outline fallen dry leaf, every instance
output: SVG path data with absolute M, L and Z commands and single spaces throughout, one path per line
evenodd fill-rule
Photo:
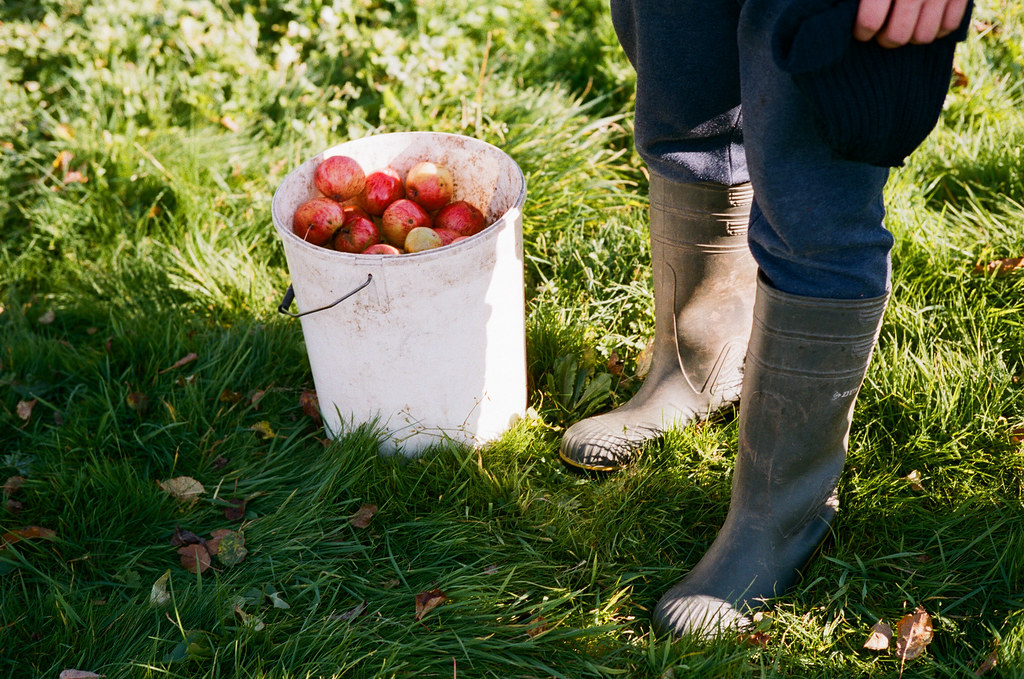
M 220 120 L 220 124 L 224 126 L 227 129 L 233 132 L 238 132 L 241 128 L 237 121 L 236 121 L 229 115 L 223 115 Z
M 224 389 L 221 393 L 219 397 L 219 401 L 226 403 L 236 403 L 240 401 L 242 397 L 241 393 L 226 389 Z
M 953 81 L 951 85 L 954 88 L 963 88 L 969 86 L 969 79 L 965 72 L 957 65 L 954 65 L 953 72 Z
M 16 494 L 22 487 L 24 479 L 20 476 L 10 476 L 4 483 L 2 487 L 2 494 L 8 496 Z
M 170 371 L 184 366 L 198 359 L 198 355 L 194 352 L 190 352 L 170 366 L 160 371 L 159 374 L 163 374 Z
M 770 637 L 767 632 L 759 631 L 740 636 L 740 639 L 749 646 L 764 648 L 766 648 L 770 640 Z
M 983 662 L 973 674 L 978 677 L 982 676 L 994 668 L 995 668 L 998 662 L 998 651 L 992 651 L 988 657 Z
M 539 615 L 536 619 L 534 619 L 526 631 L 527 636 L 532 639 L 548 631 L 548 627 L 546 619 L 543 615 Z
M 318 427 L 322 425 L 322 419 L 319 408 L 318 398 L 315 391 L 304 390 L 301 394 L 299 399 L 300 405 L 304 414 L 313 419 Z
M 223 514 L 228 521 L 240 521 L 244 519 L 246 511 L 246 500 L 237 498 L 231 498 L 227 500 L 231 505 L 231 506 L 224 509 Z
M 202 573 L 211 567 L 211 557 L 205 546 L 200 544 L 191 544 L 180 548 L 176 551 L 179 554 L 182 567 L 191 573 Z
M 141 414 L 147 411 L 149 406 L 149 399 L 144 393 L 131 391 L 126 398 L 126 402 L 131 409 Z
M 1011 442 L 1016 443 L 1020 443 L 1024 442 L 1024 426 L 1020 426 L 1011 430 L 1010 434 L 1010 438 Z
M 150 605 L 159 607 L 165 605 L 171 601 L 171 594 L 167 591 L 170 578 L 170 571 L 169 569 L 152 585 L 149 601 Z
M 260 440 L 266 440 L 276 437 L 276 434 L 271 427 L 268 421 L 260 421 L 250 427 L 250 428 Z
M 912 660 L 920 656 L 933 638 L 933 631 L 931 617 L 922 606 L 917 606 L 913 613 L 906 614 L 898 621 L 896 630 L 897 634 L 896 652 L 901 661 L 900 675 L 902 675 L 903 667 L 906 660 Z
M 370 524 L 373 517 L 378 512 L 378 507 L 374 504 L 362 504 L 357 512 L 349 518 L 350 524 L 358 528 L 367 528 Z
M 192 544 L 201 544 L 205 545 L 205 540 L 191 531 L 179 529 L 181 527 L 176 527 L 170 541 L 172 546 L 180 547 Z
M 211 532 L 211 539 L 206 541 L 207 550 L 208 550 L 211 556 L 216 556 L 219 551 L 219 546 L 222 539 L 234 532 L 229 529 L 219 529 Z
M 61 150 L 52 163 L 52 167 L 55 169 L 60 169 L 65 172 L 73 159 L 73 154 L 69 151 L 65 150 Z
M 0 550 L 5 549 L 7 545 L 14 544 L 23 540 L 35 539 L 56 540 L 56 534 L 53 530 L 37 526 L 28 526 L 28 527 L 14 530 L 3 533 L 0 537 Z
M 258 405 L 260 401 L 266 394 L 266 390 L 256 390 L 249 393 L 248 397 L 252 406 L 255 411 L 259 409 Z
M 8 498 L 5 503 L 5 509 L 12 514 L 17 514 L 24 510 L 24 504 L 19 501 L 12 498 Z
M 64 184 L 83 183 L 88 183 L 88 177 L 81 172 L 81 168 L 78 169 L 68 171 L 64 176 L 62 181 Z
M 922 482 L 922 474 L 916 469 L 912 471 L 904 478 L 908 483 L 912 490 L 920 492 L 924 491 L 925 489 L 921 482 Z
M 616 352 L 612 352 L 607 362 L 607 368 L 608 372 L 617 377 L 621 377 L 623 375 L 624 367 L 624 362 Z
M 50 309 L 41 315 L 37 320 L 38 324 L 46 325 L 50 324 L 54 322 L 56 318 L 54 310 Z
M 1004 276 L 1024 267 L 1024 257 L 1014 257 L 994 260 L 984 263 L 977 264 L 974 269 L 974 273 L 979 274 L 993 274 L 996 276 Z
M 432 590 L 421 592 L 415 596 L 415 601 L 416 611 L 415 620 L 420 621 L 430 611 L 446 600 L 445 594 L 439 589 L 432 589 Z
M 341 614 L 332 614 L 327 616 L 328 620 L 335 621 L 351 621 L 363 615 L 367 609 L 367 604 L 366 600 L 362 600 L 358 605 Z
M 242 562 L 245 558 L 247 554 L 247 550 L 245 546 L 245 539 L 243 531 L 237 531 L 218 538 L 216 557 L 225 566 L 230 567 Z
M 168 480 L 158 482 L 159 486 L 167 493 L 173 497 L 180 500 L 194 500 L 200 495 L 205 493 L 205 489 L 201 483 L 191 477 L 185 476 L 180 476 Z
M 23 400 L 19 401 L 16 406 L 16 414 L 23 422 L 28 422 L 31 417 L 33 410 L 37 403 L 37 399 L 32 399 L 27 401 Z
M 862 647 L 866 649 L 879 651 L 888 649 L 891 643 L 893 634 L 891 627 L 886 623 L 880 619 L 871 629 L 871 634 Z
M 92 672 L 73 669 L 66 669 L 61 672 L 58 679 L 96 679 L 107 676 L 106 675 L 98 674 Z

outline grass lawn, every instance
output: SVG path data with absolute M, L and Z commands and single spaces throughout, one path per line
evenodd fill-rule
M 1024 677 L 1024 326 L 1024 2 L 980 0 L 940 126 L 888 184 L 888 225 L 895 235 L 893 298 L 855 415 L 835 532 L 796 591 L 776 602 L 760 636 L 701 643 L 656 637 L 650 630 L 649 610 L 706 550 L 726 513 L 737 434 L 733 415 L 671 433 L 627 472 L 597 482 L 568 474 L 556 458 L 560 431 L 582 416 L 624 401 L 639 386 L 638 361 L 653 329 L 644 168 L 631 148 L 632 73 L 617 44 L 603 0 L 107 0 L 6 0 L 0 8 L 0 532 L 0 677 L 53 677 L 71 668 L 114 677 L 653 677 Z M 302 402 L 313 383 L 299 325 L 275 311 L 290 275 L 270 219 L 271 194 L 290 169 L 325 147 L 368 134 L 414 129 L 464 133 L 500 146 L 523 167 L 529 193 L 524 213 L 530 415 L 482 452 L 445 444 L 410 462 L 377 455 L 377 433 L 367 425 L 328 442 Z M 916 660 L 862 648 L 875 622 L 895 623 L 921 605 L 933 618 L 934 639 Z M 210 568 L 184 567 L 197 538 L 221 541 Z

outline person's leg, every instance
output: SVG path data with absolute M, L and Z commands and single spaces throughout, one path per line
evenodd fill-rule
M 609 472 L 629 463 L 644 443 L 661 436 L 666 427 L 684 426 L 738 399 L 741 363 L 749 333 L 756 270 L 746 242 L 751 196 L 742 144 L 738 58 L 735 37 L 740 5 L 731 1 L 708 3 L 697 0 L 612 0 L 612 17 L 625 53 L 637 71 L 635 134 L 637 151 L 650 167 L 650 230 L 655 302 L 655 333 L 652 366 L 640 390 L 623 407 L 572 425 L 561 440 L 560 455 L 569 468 Z
M 677 634 L 714 634 L 746 625 L 749 612 L 790 587 L 829 531 L 837 509 L 836 485 L 844 464 L 853 407 L 876 340 L 887 299 L 892 238 L 882 225 L 885 169 L 836 159 L 815 131 L 808 107 L 788 76 L 773 66 L 768 39 L 779 0 L 747 0 L 742 10 L 739 31 L 746 153 L 756 197 L 749 235 L 751 250 L 761 270 L 740 400 L 739 441 L 728 516 L 714 543 L 692 571 L 661 598 L 653 614 L 656 628 Z

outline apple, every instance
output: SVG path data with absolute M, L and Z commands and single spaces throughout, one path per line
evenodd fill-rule
M 322 161 L 314 171 L 314 184 L 321 193 L 340 202 L 345 202 L 360 195 L 365 185 L 365 174 L 359 162 L 353 158 L 342 155 L 328 157 Z
M 345 212 L 341 205 L 332 199 L 321 197 L 316 197 L 298 206 L 293 216 L 293 229 L 296 234 L 314 245 L 324 245 L 328 243 L 335 232 L 344 222 Z
M 408 232 L 405 242 L 405 250 L 409 253 L 419 252 L 435 248 L 440 247 L 444 244 L 441 237 L 431 227 L 417 227 Z
M 441 238 L 443 246 L 450 244 L 460 237 L 459 233 L 449 228 L 434 228 L 434 230 Z
M 401 178 L 397 171 L 389 167 L 366 175 L 365 182 L 365 187 L 359 201 L 367 212 L 375 216 L 381 216 L 388 205 L 399 199 L 405 198 L 405 189 Z
M 450 230 L 461 236 L 471 236 L 483 230 L 486 225 L 484 216 L 481 211 L 468 202 L 460 200 L 448 204 L 441 208 L 435 216 L 434 221 L 435 228 Z
M 452 199 L 453 191 L 453 181 L 451 173 L 445 166 L 428 161 L 422 161 L 410 168 L 405 181 L 405 188 L 406 196 L 431 212 L 439 209 L 445 205 Z
M 377 243 L 364 250 L 362 254 L 393 255 L 398 255 L 402 252 L 397 248 L 391 245 L 384 243 Z
M 430 216 L 421 206 L 409 199 L 399 199 L 387 207 L 382 216 L 381 229 L 386 240 L 395 247 L 404 248 L 405 240 L 410 231 L 418 227 L 429 227 L 431 223 Z
M 358 214 L 353 211 L 352 216 L 344 220 L 341 226 L 336 230 L 332 240 L 334 249 L 341 252 L 354 253 L 361 253 L 371 246 L 380 243 L 381 239 L 380 231 L 372 219 L 367 216 Z

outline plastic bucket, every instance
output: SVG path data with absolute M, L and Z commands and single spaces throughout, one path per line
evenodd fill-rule
M 425 132 L 374 135 L 334 146 L 308 160 L 286 176 L 272 198 L 273 223 L 283 244 L 314 382 L 327 434 L 333 439 L 347 427 L 375 421 L 386 434 L 381 451 L 417 455 L 430 445 L 445 439 L 476 446 L 496 438 L 526 410 L 526 371 L 522 215 L 527 187 L 520 167 L 506 154 L 488 143 L 459 135 Z M 453 174 L 455 199 L 469 200 L 484 212 L 490 227 L 463 241 L 424 252 L 392 256 L 347 254 L 312 245 L 292 233 L 292 214 L 301 203 L 318 194 L 313 183 L 314 169 L 324 158 L 344 154 L 359 161 L 367 173 L 390 165 L 404 175 L 414 163 L 427 159 L 447 166 Z

